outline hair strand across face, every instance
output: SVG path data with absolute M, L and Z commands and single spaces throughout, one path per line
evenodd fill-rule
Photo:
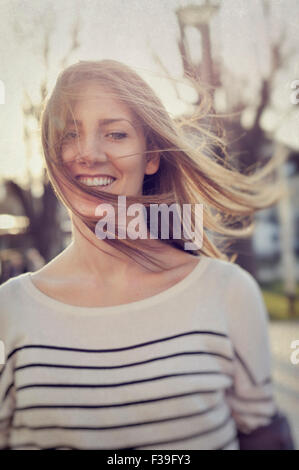
M 61 158 L 61 150 L 64 134 L 68 120 L 73 119 L 72 112 L 75 103 L 80 97 L 86 83 L 94 82 L 109 90 L 112 95 L 129 107 L 146 138 L 147 149 L 145 153 L 149 155 L 160 154 L 160 168 L 155 174 L 145 175 L 143 185 L 143 195 L 126 197 L 128 204 L 135 203 L 143 204 L 149 210 L 150 204 L 178 204 L 180 208 L 185 204 L 203 204 L 204 210 L 203 219 L 204 223 L 203 242 L 202 248 L 193 252 L 195 255 L 204 254 L 211 257 L 227 259 L 224 249 L 225 244 L 229 238 L 247 236 L 252 232 L 254 211 L 270 206 L 276 202 L 281 194 L 281 190 L 274 177 L 275 170 L 281 163 L 278 158 L 273 158 L 260 170 L 246 174 L 241 173 L 230 162 L 224 137 L 219 137 L 216 132 L 204 123 L 218 119 L 211 112 L 212 105 L 209 93 L 195 81 L 194 84 L 201 98 L 200 104 L 192 116 L 174 121 L 170 117 L 160 100 L 146 82 L 128 66 L 114 60 L 81 61 L 68 67 L 59 75 L 54 89 L 43 110 L 41 124 L 42 142 L 48 175 L 57 196 L 70 211 L 76 214 L 95 236 L 96 217 L 89 217 L 77 212 L 64 193 L 64 185 L 68 184 L 77 191 L 117 207 L 118 195 L 85 186 L 70 176 Z M 165 268 L 155 258 L 152 252 L 147 246 L 146 240 L 108 239 L 104 241 L 132 258 L 151 261 L 153 265 Z M 170 239 L 162 241 L 183 250 L 186 239 L 173 240 L 173 226 L 170 226 Z M 195 218 L 193 208 L 193 232 Z

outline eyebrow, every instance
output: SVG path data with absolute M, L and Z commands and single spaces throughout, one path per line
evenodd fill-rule
M 110 124 L 116 122 L 122 121 L 126 121 L 131 123 L 130 121 L 124 118 L 114 118 L 112 119 L 99 119 L 98 122 L 100 124 Z M 68 120 L 67 122 L 68 126 L 70 124 L 75 124 L 79 127 L 82 126 L 82 122 L 79 120 Z

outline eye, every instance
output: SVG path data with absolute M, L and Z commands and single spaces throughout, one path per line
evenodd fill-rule
M 106 137 L 110 138 L 112 140 L 120 140 L 124 139 L 129 135 L 125 132 L 112 132 L 107 134 L 106 133 Z
M 74 131 L 69 131 L 71 132 L 68 132 L 64 135 L 63 140 L 71 140 L 76 138 L 78 134 Z

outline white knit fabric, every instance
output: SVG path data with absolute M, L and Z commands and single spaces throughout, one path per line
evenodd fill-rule
M 271 360 L 267 327 L 267 314 L 260 290 L 252 276 L 238 266 L 231 263 L 201 256 L 197 265 L 189 275 L 175 285 L 152 297 L 120 306 L 102 307 L 81 307 L 65 304 L 48 296 L 34 286 L 30 273 L 23 274 L 9 280 L 0 287 L 0 338 L 5 344 L 5 363 L 0 366 L 0 448 L 19 449 L 196 449 L 238 449 L 237 430 L 248 432 L 269 422 L 276 409 L 271 381 Z

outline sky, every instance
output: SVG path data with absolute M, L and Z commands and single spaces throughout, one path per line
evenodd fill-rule
M 32 125 L 32 147 L 30 151 L 30 159 L 26 161 L 26 148 L 23 141 L 23 119 L 22 110 L 25 90 L 33 100 L 38 101 L 40 81 L 45 75 L 45 67 L 43 63 L 41 52 L 45 31 L 51 26 L 48 82 L 50 92 L 61 69 L 60 61 L 70 46 L 70 33 L 75 21 L 79 20 L 80 28 L 79 38 L 80 48 L 69 59 L 69 64 L 82 60 L 98 60 L 107 58 L 119 60 L 134 68 L 154 89 L 160 97 L 171 115 L 175 116 L 188 110 L 194 96 L 192 90 L 182 79 L 182 65 L 177 45 L 179 31 L 175 9 L 189 4 L 200 5 L 203 0 L 42 0 L 1 0 L 0 7 L 1 28 L 0 33 L 0 80 L 5 90 L 5 103 L 0 104 L 0 176 L 11 177 L 20 182 L 25 181 L 27 168 L 38 178 L 42 167 L 38 146 L 38 129 Z M 261 78 L 266 77 L 269 72 L 269 42 L 283 27 L 287 32 L 288 45 L 295 47 L 298 42 L 299 25 L 295 22 L 299 15 L 299 2 L 295 0 L 271 0 L 271 22 L 266 24 L 262 16 L 262 0 L 222 0 L 220 8 L 211 23 L 212 45 L 228 72 L 225 78 L 230 86 L 231 76 L 235 77 L 234 87 L 229 87 L 233 100 L 240 92 L 251 105 L 244 117 L 244 122 L 250 124 L 255 98 Z M 299 149 L 298 129 L 299 125 L 299 105 L 290 105 L 291 82 L 299 78 L 299 65 L 295 52 L 287 67 L 282 70 L 275 83 L 273 98 L 274 109 L 263 116 L 263 124 L 269 131 L 276 128 L 275 136 L 287 144 Z M 186 31 L 192 58 L 199 61 L 201 54 L 200 38 L 197 29 L 189 27 Z M 177 99 L 173 85 L 165 76 L 165 72 L 155 61 L 155 53 L 173 79 L 180 79 L 180 93 L 184 100 Z

